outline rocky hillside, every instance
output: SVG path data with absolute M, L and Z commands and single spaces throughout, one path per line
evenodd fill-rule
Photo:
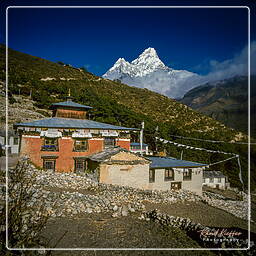
M 46 117 L 51 115 L 51 111 L 42 109 L 36 107 L 36 103 L 28 97 L 20 95 L 13 95 L 14 103 L 8 105 L 9 129 L 13 129 L 12 124 L 16 123 L 17 122 L 26 122 Z M 5 129 L 5 116 L 6 104 L 6 100 L 4 96 L 0 95 L 0 111 L 1 115 L 0 124 L 0 129 Z
M 74 101 L 94 107 L 90 113 L 90 118 L 96 121 L 125 126 L 130 127 L 140 127 L 141 122 L 145 120 L 145 142 L 148 143 L 151 149 L 155 150 L 155 130 L 158 125 L 158 136 L 167 139 L 173 139 L 172 134 L 208 139 L 214 139 L 228 141 L 246 141 L 246 136 L 235 130 L 227 127 L 223 124 L 192 109 L 175 100 L 148 90 L 129 86 L 121 83 L 98 77 L 90 73 L 83 69 L 76 68 L 66 65 L 55 63 L 36 57 L 9 49 L 9 97 L 10 123 L 20 121 L 23 114 L 26 112 L 26 118 L 35 118 L 29 111 L 23 111 L 28 105 L 34 111 L 47 116 L 49 112 L 46 111 L 51 103 L 65 100 L 70 88 Z M 247 147 L 238 145 L 224 144 L 213 145 L 209 143 L 188 141 L 183 141 L 176 139 L 179 142 L 189 144 L 192 146 L 201 147 L 237 153 L 242 156 L 242 161 L 245 181 L 247 176 Z M 184 149 L 184 159 L 205 162 L 214 162 L 223 159 L 223 155 L 203 153 L 198 154 L 188 149 Z M 227 165 L 221 164 L 219 169 L 229 174 L 234 185 L 239 186 L 237 162 L 235 160 Z M 5 48 L 2 44 L 0 48 L 0 78 L 3 82 L 5 78 Z M 158 145 L 158 149 L 167 150 L 167 153 L 175 157 L 180 157 L 181 149 L 165 145 Z M 20 102 L 21 99 L 30 100 L 32 105 Z M 134 134 L 132 140 L 138 140 L 138 135 Z M 17 106 L 16 111 L 11 110 Z M 41 116 L 35 116 L 36 119 Z
M 228 126 L 246 133 L 248 132 L 248 82 L 247 77 L 235 77 L 233 78 L 224 80 L 213 83 L 208 83 L 201 86 L 195 88 L 186 93 L 181 102 L 196 110 L 224 123 Z M 255 117 L 256 109 L 256 92 L 255 88 L 256 80 L 256 76 L 251 76 L 251 117 L 252 127 L 251 133 L 255 138 L 256 134 L 256 115 Z

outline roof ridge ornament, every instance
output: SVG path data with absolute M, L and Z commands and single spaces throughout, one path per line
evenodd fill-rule
M 68 90 L 68 92 L 67 101 L 72 102 L 71 91 L 70 87 Z

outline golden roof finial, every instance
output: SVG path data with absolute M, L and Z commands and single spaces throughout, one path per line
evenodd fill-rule
M 68 96 L 69 98 L 71 96 L 70 89 L 69 87 Z

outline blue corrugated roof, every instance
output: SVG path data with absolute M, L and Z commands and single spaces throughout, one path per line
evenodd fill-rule
M 93 108 L 89 106 L 88 106 L 73 102 L 74 101 L 68 100 L 64 102 L 60 102 L 52 104 L 51 107 L 52 108 L 56 106 L 58 106 L 56 107 L 60 106 L 75 108 L 91 109 Z
M 20 127 L 36 127 L 57 128 L 68 128 L 89 129 L 97 129 L 116 130 L 139 130 L 135 128 L 130 128 L 112 125 L 110 124 L 102 123 L 90 120 L 84 119 L 80 119 L 62 118 L 52 117 L 54 118 L 50 118 L 38 120 L 30 122 L 21 123 L 17 123 L 13 126 Z
M 203 164 L 195 162 L 188 161 L 182 160 L 177 159 L 169 157 L 148 157 L 146 158 L 153 162 L 150 164 L 150 168 L 160 168 L 177 167 L 198 167 L 207 166 L 207 164 Z
M 133 142 L 129 144 L 132 146 L 140 146 L 140 143 L 136 142 Z M 143 146 L 148 146 L 148 144 L 143 143 Z

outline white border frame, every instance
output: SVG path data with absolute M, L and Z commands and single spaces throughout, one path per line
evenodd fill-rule
M 218 9 L 222 8 L 231 9 L 235 8 L 246 9 L 248 10 L 248 247 L 246 248 L 12 248 L 8 247 L 8 149 L 6 155 L 6 248 L 9 250 L 13 250 L 30 251 L 37 250 L 68 251 L 92 251 L 119 250 L 128 250 L 149 251 L 153 250 L 168 251 L 172 250 L 177 251 L 187 250 L 200 251 L 208 251 L 212 250 L 214 251 L 225 250 L 223 251 L 230 250 L 238 251 L 241 250 L 249 250 L 251 241 L 250 236 L 251 203 L 250 184 L 250 98 L 250 34 L 250 8 L 247 6 L 8 6 L 6 9 L 6 145 L 8 145 L 8 10 L 18 8 L 75 8 L 92 8 L 97 9 L 101 8 L 114 9 L 128 8 L 135 9 L 143 9 L 155 8 L 159 9 L 168 8 L 178 8 L 182 9 L 189 8 L 195 8 L 199 9 L 214 8 Z

